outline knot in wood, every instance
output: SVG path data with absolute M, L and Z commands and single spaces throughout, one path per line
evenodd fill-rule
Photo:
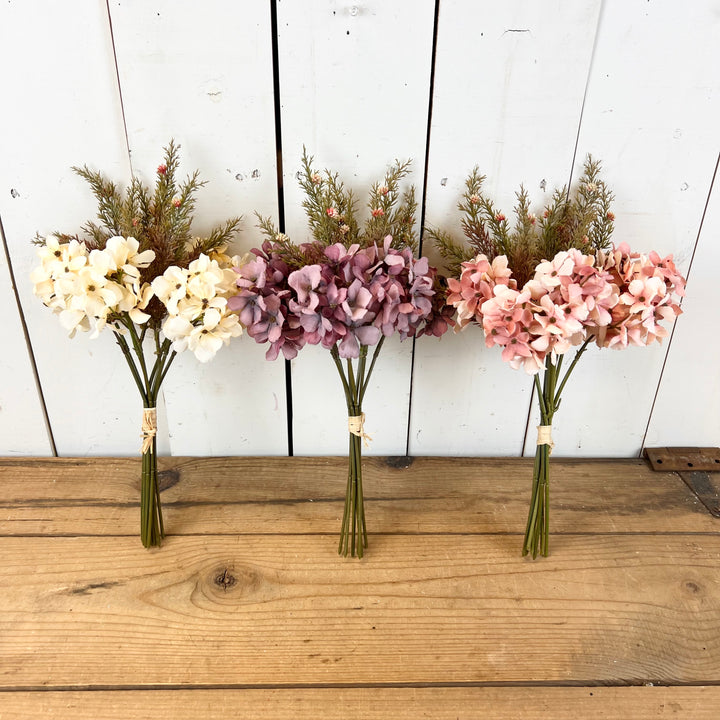
M 385 464 L 390 467 L 394 469 L 406 469 L 411 466 L 414 461 L 414 458 L 409 456 L 389 456 L 385 458 Z
M 222 572 L 215 576 L 214 583 L 225 590 L 235 585 L 237 581 L 235 577 L 229 569 L 225 568 Z
M 177 484 L 180 480 L 180 472 L 175 469 L 159 471 L 157 474 L 158 487 L 161 492 Z

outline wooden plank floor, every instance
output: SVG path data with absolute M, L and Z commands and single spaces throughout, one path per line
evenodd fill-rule
M 551 557 L 534 561 L 520 557 L 532 461 L 512 459 L 366 459 L 365 481 L 370 547 L 364 560 L 338 558 L 336 546 L 346 471 L 343 458 L 162 458 L 167 540 L 162 548 L 146 551 L 139 542 L 139 462 L 135 459 L 102 459 L 0 460 L 0 720 L 59 718 L 82 720 L 245 718 L 390 718 L 577 719 L 718 718 L 720 689 L 720 525 L 675 473 L 653 473 L 643 461 L 553 461 Z

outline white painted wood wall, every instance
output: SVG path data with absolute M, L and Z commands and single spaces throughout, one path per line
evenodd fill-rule
M 0 455 L 129 455 L 137 453 L 140 405 L 126 367 L 110 336 L 67 338 L 52 314 L 33 296 L 28 276 L 36 261 L 31 237 L 58 229 L 73 230 L 95 213 L 94 199 L 69 166 L 85 163 L 124 184 L 133 172 L 149 183 L 171 136 L 182 144 L 183 170 L 199 169 L 209 184 L 198 194 L 197 229 L 239 212 L 246 217 L 236 250 L 244 252 L 260 242 L 252 211 L 279 218 L 276 91 L 279 105 L 284 214 L 287 231 L 298 242 L 307 238 L 296 177 L 303 143 L 321 166 L 338 170 L 361 198 L 394 158 L 413 158 L 415 184 L 427 224 L 457 228 L 456 206 L 466 174 L 476 163 L 488 177 L 487 189 L 508 210 L 522 181 L 540 207 L 551 188 L 571 181 L 588 151 L 599 157 L 616 196 L 616 238 L 638 249 L 672 253 L 689 278 L 684 311 L 669 342 L 646 349 L 588 352 L 575 374 L 556 419 L 557 456 L 636 456 L 644 445 L 720 445 L 720 338 L 714 298 L 720 264 L 720 180 L 713 185 L 720 149 L 720 5 L 717 0 L 587 0 L 579 2 L 516 0 L 373 0 L 354 3 L 314 0 L 176 1 L 113 0 L 5 0 L 0 6 L 0 218 L 5 252 L 0 252 Z M 497 352 L 485 349 L 479 330 L 470 327 L 463 334 L 385 345 L 365 404 L 374 455 L 517 455 L 533 451 L 535 415 L 528 376 L 504 366 Z M 244 336 L 205 367 L 183 355 L 165 381 L 161 410 L 161 452 L 179 455 L 287 454 L 287 407 L 293 401 L 292 445 L 298 456 L 346 453 L 345 408 L 339 382 L 327 351 L 307 347 L 291 365 L 292 398 L 286 396 L 286 365 L 264 361 L 264 348 Z M 277 90 L 273 74 L 273 46 L 278 62 Z

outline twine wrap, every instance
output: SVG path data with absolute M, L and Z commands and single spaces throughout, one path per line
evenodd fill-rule
M 554 443 L 552 439 L 552 425 L 538 425 L 537 428 L 538 433 L 536 445 L 548 445 L 550 449 L 549 451 L 551 454 L 554 447 Z
M 363 443 L 365 447 L 369 447 L 369 441 L 373 438 L 364 432 L 365 413 L 360 414 L 362 415 L 348 417 L 348 429 L 350 433 L 363 439 Z
M 143 408 L 142 429 L 142 436 L 143 440 L 140 453 L 145 454 L 150 448 L 157 431 L 157 412 L 155 407 L 150 408 Z

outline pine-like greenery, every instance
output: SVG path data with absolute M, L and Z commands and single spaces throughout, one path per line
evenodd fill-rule
M 486 178 L 475 167 L 466 181 L 464 194 L 457 207 L 462 214 L 461 225 L 466 241 L 459 241 L 448 231 L 427 227 L 426 231 L 435 244 L 452 276 L 460 276 L 461 263 L 472 259 L 482 252 L 490 260 L 499 255 L 506 255 L 519 288 L 531 278 L 538 263 L 552 258 L 560 251 L 577 248 L 586 253 L 608 249 L 613 228 L 613 216 L 609 207 L 614 197 L 600 176 L 601 164 L 588 155 L 585 161 L 583 174 L 572 193 L 565 187 L 554 191 L 550 202 L 537 219 L 531 212 L 528 195 L 522 184 L 516 195 L 517 200 L 514 210 L 516 218 L 514 227 L 510 227 L 508 220 L 483 193 L 482 186 Z
M 417 247 L 417 238 L 414 227 L 417 204 L 413 186 L 401 193 L 399 184 L 410 172 L 410 161 L 396 161 L 387 171 L 382 182 L 375 182 L 370 191 L 368 205 L 370 215 L 361 228 L 356 216 L 356 200 L 351 190 L 346 187 L 337 174 L 326 170 L 321 174 L 312 168 L 313 159 L 304 148 L 299 183 L 305 194 L 303 205 L 307 215 L 309 228 L 315 244 L 294 245 L 286 235 L 280 233 L 271 220 L 258 215 L 259 227 L 267 238 L 278 248 L 284 259 L 290 266 L 297 267 L 314 261 L 307 254 L 339 242 L 347 247 L 356 243 L 362 248 L 375 244 L 382 245 L 386 236 L 392 236 L 392 247 L 398 249 L 409 247 L 416 253 Z
M 98 204 L 97 222 L 90 220 L 81 227 L 81 234 L 54 233 L 61 241 L 80 240 L 90 249 L 103 249 L 108 239 L 114 236 L 133 237 L 139 242 L 140 251 L 151 250 L 155 251 L 155 259 L 151 265 L 142 271 L 141 280 L 148 283 L 172 265 L 186 267 L 203 253 L 207 255 L 224 249 L 238 230 L 241 218 L 236 216 L 213 229 L 207 237 L 193 237 L 191 231 L 195 202 L 194 193 L 207 183 L 199 179 L 199 171 L 195 171 L 179 184 L 176 179 L 179 163 L 179 147 L 172 139 L 164 150 L 164 161 L 158 168 L 154 191 L 150 192 L 137 177 L 133 177 L 124 195 L 114 183 L 86 166 L 72 168 L 74 172 L 87 181 Z M 151 315 L 161 317 L 164 311 L 152 302 L 148 310 Z

